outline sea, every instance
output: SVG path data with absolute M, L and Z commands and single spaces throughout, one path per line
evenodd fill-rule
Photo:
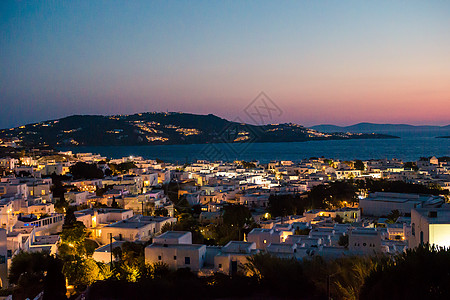
M 177 163 L 181 164 L 194 162 L 198 160 L 221 161 L 232 161 L 236 160 L 255 161 L 266 163 L 276 160 L 286 160 L 297 161 L 313 157 L 322 157 L 343 160 L 352 160 L 359 159 L 363 160 L 376 159 L 389 159 L 396 158 L 406 161 L 415 161 L 423 157 L 437 156 L 435 157 L 450 156 L 450 139 L 422 136 L 407 136 L 395 139 L 367 139 L 333 140 L 298 142 L 270 143 L 212 144 L 168 145 L 144 146 L 84 146 L 59 149 L 65 151 L 70 150 L 75 153 L 86 152 L 98 154 L 110 158 L 120 158 L 130 156 L 140 156 L 146 159 L 159 159 L 166 162 Z

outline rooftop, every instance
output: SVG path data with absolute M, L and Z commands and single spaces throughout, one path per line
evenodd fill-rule
M 204 247 L 205 247 L 206 250 L 206 245 L 200 244 L 156 244 L 154 243 L 150 245 L 145 248 L 174 248 L 191 249 L 200 249 Z
M 100 247 L 96 249 L 95 248 L 95 252 L 110 252 L 111 247 L 113 249 L 117 247 L 122 247 L 123 243 L 125 243 L 125 241 L 115 241 L 111 244 L 108 244 Z
M 429 224 L 450 224 L 450 208 L 439 208 L 441 209 L 433 208 L 416 208 L 415 211 L 417 211 L 422 217 L 426 218 Z
M 162 234 L 155 238 L 160 239 L 177 239 L 189 234 L 191 234 L 191 232 L 185 231 L 168 231 Z
M 139 228 L 147 226 L 147 225 L 171 219 L 170 217 L 148 216 L 137 215 L 130 218 L 108 225 L 105 227 L 126 228 Z

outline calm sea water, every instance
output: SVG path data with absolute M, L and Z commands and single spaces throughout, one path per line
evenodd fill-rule
M 398 158 L 407 161 L 417 160 L 421 157 L 436 156 L 450 156 L 450 139 L 445 139 L 430 137 L 403 137 L 398 139 L 338 140 L 280 143 L 259 143 L 236 145 L 238 144 L 210 144 L 143 146 L 119 146 L 66 148 L 61 150 L 71 150 L 75 152 L 88 152 L 97 153 L 110 158 L 120 158 L 126 156 L 140 156 L 150 159 L 158 158 L 164 161 L 181 163 L 194 161 L 198 159 L 231 161 L 236 159 L 243 160 L 259 160 L 262 164 L 274 160 L 290 160 L 297 161 L 305 158 L 316 157 L 324 157 L 343 160 L 362 159 Z

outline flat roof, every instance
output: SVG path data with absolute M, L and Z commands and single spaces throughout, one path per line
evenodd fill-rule
M 168 231 L 154 238 L 157 239 L 172 239 L 179 238 L 186 235 L 192 233 L 188 231 Z
M 117 247 L 121 247 L 124 242 L 125 244 L 125 241 L 115 241 L 111 244 L 108 244 L 100 247 L 96 249 L 95 248 L 95 252 L 110 252 L 111 247 L 112 245 L 112 249 L 113 249 Z
M 167 220 L 172 219 L 171 217 L 148 216 L 136 215 L 134 216 L 129 218 L 106 226 L 104 227 L 125 228 L 140 228 L 144 227 L 148 225 Z
M 422 217 L 426 218 L 429 224 L 450 224 L 450 208 L 416 208 L 413 210 L 416 210 Z M 432 217 L 428 214 L 431 212 L 436 212 L 436 217 Z
M 173 248 L 192 249 L 199 249 L 203 247 L 207 248 L 206 247 L 206 245 L 200 244 L 158 244 L 154 243 L 150 245 L 145 248 Z

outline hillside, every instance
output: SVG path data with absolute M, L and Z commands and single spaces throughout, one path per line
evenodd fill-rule
M 309 128 L 323 132 L 331 133 L 335 132 L 368 133 L 376 133 L 400 136 L 427 136 L 434 137 L 442 135 L 446 135 L 450 134 L 450 125 L 444 126 L 418 126 L 406 124 L 386 124 L 364 123 L 360 123 L 349 126 L 339 126 L 326 124 L 322 125 L 316 125 Z
M 16 141 L 16 144 L 27 147 L 37 147 L 48 146 L 52 147 L 71 146 L 103 146 L 160 145 L 217 143 L 228 142 L 238 143 L 247 142 L 291 142 L 315 140 L 347 139 L 384 138 L 395 138 L 394 136 L 375 134 L 324 133 L 292 123 L 260 126 L 231 122 L 211 114 L 207 115 L 200 115 L 181 113 L 141 113 L 132 115 L 103 116 L 99 115 L 75 115 L 60 119 L 25 125 L 11 129 L 0 130 L 0 138 L 2 142 Z

